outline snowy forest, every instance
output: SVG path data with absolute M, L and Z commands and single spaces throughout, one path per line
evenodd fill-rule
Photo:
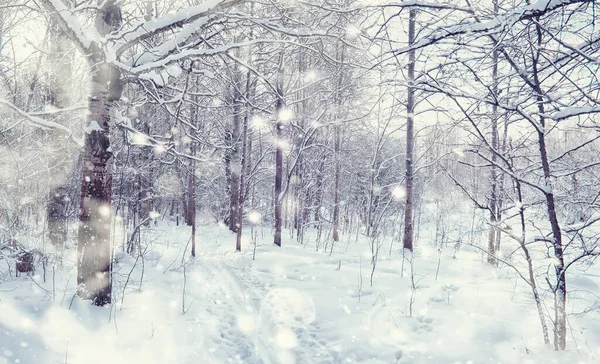
M 262 363 L 598 363 L 600 359 L 600 190 L 600 5 L 594 0 L 0 0 L 0 363 Z

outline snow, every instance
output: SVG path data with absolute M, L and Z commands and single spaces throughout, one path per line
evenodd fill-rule
M 278 114 L 278 119 L 283 122 L 288 122 L 292 120 L 294 116 L 293 111 L 289 108 L 285 107 L 281 109 Z
M 182 71 L 180 66 L 176 64 L 172 64 L 167 67 L 159 71 L 155 70 L 149 72 L 144 74 L 139 75 L 139 78 L 143 80 L 149 80 L 154 82 L 158 86 L 165 86 L 168 82 L 170 77 L 177 77 L 181 75 Z
M 538 0 L 538 1 L 526 7 L 526 11 L 537 12 L 547 11 L 548 10 L 553 9 L 573 3 L 573 0 Z
M 57 267 L 54 277 L 47 271 L 46 283 L 41 276 L 12 278 L 0 285 L 0 363 L 65 363 L 119 363 L 481 363 L 485 362 L 522 363 L 571 362 L 592 363 L 600 354 L 600 350 L 592 344 L 600 340 L 599 312 L 593 310 L 584 315 L 570 317 L 580 354 L 572 341 L 567 352 L 558 353 L 543 345 L 536 313 L 526 285 L 507 269 L 490 268 L 476 251 L 463 246 L 454 260 L 446 250 L 440 255 L 436 248 L 423 245 L 414 253 L 415 291 L 410 290 L 410 263 L 403 264 L 399 249 L 380 254 L 372 288 L 369 283 L 371 253 L 366 240 L 342 240 L 333 255 L 315 250 L 313 231 L 307 233 L 307 247 L 285 238 L 281 249 L 272 245 L 269 228 L 257 228 L 258 243 L 256 260 L 252 261 L 252 246 L 248 238 L 241 253 L 233 252 L 235 236 L 221 226 L 200 226 L 196 259 L 189 258 L 189 228 L 164 224 L 142 231 L 142 254 L 116 253 L 114 272 L 114 301 L 111 307 L 98 308 L 74 296 L 75 249 L 68 249 L 62 267 Z M 572 291 L 596 290 L 600 285 L 600 272 L 590 269 L 585 272 L 577 272 L 570 281 Z M 408 315 L 411 296 L 414 296 L 413 315 Z M 584 308 L 591 303 L 582 299 L 576 304 Z M 436 280 L 438 257 L 441 261 L 439 274 Z
M 399 201 L 403 201 L 406 197 L 406 190 L 404 186 L 397 186 L 392 189 L 392 195 L 395 200 Z
M 94 131 L 103 131 L 103 130 L 97 122 L 98 121 L 93 120 L 92 119 L 84 129 L 84 132 L 88 134 L 90 134 Z
M 252 212 L 249 212 L 247 217 L 250 223 L 255 224 L 259 224 L 262 220 L 262 216 L 259 212 L 255 211 L 250 211 Z
M 0 97 L 0 105 L 12 110 L 20 116 L 31 124 L 41 128 L 42 129 L 50 130 L 54 129 L 63 131 L 70 135 L 72 132 L 70 129 L 58 123 L 48 120 L 46 120 L 26 112 L 20 109 L 13 104 L 6 100 Z
M 394 52 L 398 54 L 406 53 L 414 49 L 419 49 L 438 42 L 441 40 L 454 36 L 471 33 L 492 34 L 503 29 L 509 28 L 521 20 L 545 15 L 551 11 L 573 4 L 584 2 L 584 0 L 539 0 L 534 3 L 518 8 L 497 16 L 493 19 L 462 24 L 456 24 L 441 28 L 434 32 L 430 35 L 415 42 L 412 46 L 398 49 Z M 425 7 L 436 6 L 436 4 L 421 3 L 419 0 L 414 2 L 407 2 L 406 6 L 420 6 Z M 451 9 L 471 12 L 473 9 L 456 7 L 452 5 L 448 6 L 444 5 L 440 5 L 441 8 L 446 7 Z
M 47 0 L 47 4 L 51 4 L 52 13 L 56 12 L 64 22 L 65 26 L 71 33 L 70 35 L 74 37 L 74 41 L 86 50 L 90 48 L 92 40 L 96 40 L 95 34 L 89 29 L 84 28 L 66 5 L 60 0 Z
M 551 115 L 551 118 L 555 120 L 560 120 L 581 115 L 587 114 L 600 113 L 600 106 L 595 106 L 591 107 L 568 107 Z
M 155 61 L 159 58 L 163 57 L 176 50 L 182 44 L 195 34 L 207 24 L 211 18 L 207 17 L 201 17 L 183 29 L 173 39 L 169 39 L 162 43 L 158 46 L 145 53 L 135 61 L 138 64 Z
M 132 27 L 134 29 L 128 29 L 124 32 L 106 37 L 110 40 L 118 40 L 124 44 L 131 44 L 140 39 L 142 39 L 146 36 L 151 35 L 160 30 L 173 24 L 188 21 L 191 19 L 199 17 L 203 18 L 205 14 L 209 13 L 219 6 L 224 6 L 236 2 L 232 0 L 207 0 L 202 4 L 190 7 L 177 12 L 167 14 L 158 18 L 147 21 L 140 22 Z

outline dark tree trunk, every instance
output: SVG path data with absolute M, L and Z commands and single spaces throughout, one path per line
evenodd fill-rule
M 239 208 L 238 204 L 239 198 L 239 194 L 242 193 L 239 189 L 239 183 L 241 171 L 238 162 L 240 158 L 239 144 L 240 140 L 240 121 L 242 117 L 242 101 L 240 73 L 236 67 L 233 74 L 232 107 L 233 116 L 232 118 L 231 141 L 230 171 L 229 204 L 229 230 L 236 233 L 240 223 L 237 218 Z
M 538 63 L 542 46 L 542 30 L 538 23 L 536 25 L 537 40 L 536 55 L 532 63 L 533 67 L 534 89 L 536 96 L 539 114 L 539 125 L 536 126 L 538 139 L 538 144 L 545 184 L 544 192 L 546 203 L 547 211 L 552 233 L 552 243 L 554 250 L 556 283 L 554 287 L 555 314 L 554 323 L 554 342 L 555 350 L 566 350 L 567 325 L 566 318 L 566 277 L 562 239 L 562 232 L 560 227 L 556 210 L 555 201 L 552 184 L 552 176 L 546 144 L 545 133 L 546 129 L 545 108 L 544 104 L 545 100 L 538 71 Z
M 112 265 L 111 258 L 111 197 L 113 156 L 110 147 L 110 135 L 116 104 L 120 98 L 122 89 L 120 75 L 120 71 L 104 61 L 101 49 L 96 47 L 87 58 L 92 71 L 92 81 L 88 121 L 84 144 L 83 159 L 83 172 L 81 190 L 81 204 L 77 256 L 77 273 L 78 293 L 82 298 L 93 300 L 94 304 L 101 306 L 111 302 L 112 281 L 111 276 Z M 119 7 L 110 2 L 97 13 L 96 28 L 101 35 L 105 35 L 118 28 L 121 22 L 121 12 Z
M 142 157 L 142 163 L 141 170 L 138 175 L 139 177 L 139 199 L 140 203 L 139 210 L 139 220 L 144 222 L 143 226 L 149 226 L 150 220 L 148 217 L 150 216 L 151 202 L 151 174 L 152 170 L 150 166 L 152 153 L 148 147 L 137 147 L 141 149 Z M 148 123 L 144 123 L 141 130 L 148 135 L 150 135 L 150 128 Z
M 225 176 L 226 180 L 225 187 L 225 196 L 230 197 L 231 195 L 231 180 L 232 168 L 231 151 L 226 151 L 224 156 L 225 170 Z M 230 206 L 227 199 L 223 203 L 222 210 L 224 214 L 224 223 L 231 227 L 231 213 Z M 232 138 L 229 130 L 226 130 L 225 139 L 225 145 L 231 145 Z
M 79 295 L 85 298 L 93 299 L 96 305 L 111 303 L 111 243 L 110 238 L 112 170 L 113 157 L 110 148 L 110 132 L 112 124 L 112 110 L 116 101 L 110 97 L 110 86 L 104 82 L 102 74 L 112 74 L 118 77 L 118 71 L 105 64 L 97 67 L 90 102 L 90 113 L 89 120 L 92 130 L 85 135 L 83 178 L 82 180 L 80 222 L 78 238 L 78 275 Z
M 316 225 L 320 222 L 320 213 L 322 202 L 324 173 L 325 163 L 325 156 L 323 156 L 320 163 L 317 171 L 315 197 L 315 204 L 314 219 Z
M 498 217 L 498 174 L 496 169 L 498 148 L 498 115 L 497 106 L 492 104 L 491 127 L 491 157 L 492 161 L 491 172 L 491 185 L 489 209 L 490 215 L 490 227 L 488 245 L 487 259 L 488 263 L 494 265 L 497 263 L 495 254 L 499 230 L 497 226 L 499 222 Z M 497 99 L 498 93 L 498 51 L 495 45 L 492 59 L 493 63 L 492 68 L 492 96 Z M 493 1 L 494 13 L 498 13 L 498 2 L 495 0 Z
M 334 144 L 335 164 L 334 198 L 333 223 L 333 229 L 332 233 L 333 237 L 333 241 L 331 251 L 333 251 L 333 247 L 335 243 L 339 242 L 339 231 L 340 209 L 340 196 L 341 174 L 341 165 L 339 153 L 340 153 L 340 146 L 341 142 L 339 126 L 335 126 L 335 140 Z
M 409 51 L 408 76 L 407 116 L 406 145 L 406 198 L 404 220 L 404 228 L 403 245 L 404 249 L 413 250 L 413 238 L 414 234 L 413 227 L 413 187 L 414 177 L 413 173 L 414 123 L 414 118 L 415 102 L 414 98 L 415 90 L 414 86 L 415 74 L 415 50 Z M 409 28 L 408 32 L 409 42 L 409 47 L 413 45 L 415 41 L 415 26 L 417 9 L 410 8 L 409 17 Z
M 195 162 L 193 159 L 190 163 L 190 170 L 188 174 L 188 211 L 188 222 L 192 229 L 191 242 L 191 255 L 195 257 L 196 245 L 195 237 L 196 233 L 196 202 L 195 204 L 196 197 L 195 174 L 194 175 L 195 167 Z
M 341 144 L 340 127 L 337 123 L 341 109 L 342 101 L 340 93 L 344 83 L 344 72 L 340 70 L 338 77 L 334 100 L 336 116 L 334 114 L 334 120 L 336 120 L 336 125 L 334 125 L 334 155 L 335 161 L 334 202 L 333 219 L 332 236 L 333 240 L 330 253 L 332 253 L 334 246 L 339 240 L 340 208 L 340 197 L 341 193 L 340 189 L 341 183 L 341 165 L 340 150 Z M 343 64 L 345 59 L 345 48 L 343 44 L 338 51 L 338 55 L 337 57 L 341 64 Z
M 283 84 L 283 54 L 281 54 L 278 74 L 276 110 L 276 144 L 275 169 L 274 216 L 275 229 L 274 234 L 274 245 L 281 246 L 282 213 L 282 205 L 283 201 L 281 197 L 282 192 L 283 172 L 283 158 L 282 139 L 283 135 L 282 130 L 283 127 L 281 118 L 281 114 L 285 106 Z
M 241 244 L 243 228 L 243 219 L 244 203 L 246 195 L 245 181 L 247 168 L 249 151 L 248 150 L 248 133 L 249 111 L 247 102 L 245 108 L 245 113 L 243 121 L 242 140 L 241 153 L 240 168 L 239 187 L 238 187 L 237 216 L 238 226 L 236 232 L 237 233 L 236 240 L 236 251 L 241 251 Z M 250 93 L 251 83 L 250 72 L 248 72 L 246 76 L 246 99 L 250 99 Z

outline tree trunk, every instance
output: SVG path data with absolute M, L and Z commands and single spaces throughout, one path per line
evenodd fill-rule
M 406 147 L 406 200 L 405 204 L 403 245 L 404 249 L 413 250 L 413 185 L 414 177 L 413 172 L 414 124 L 414 118 L 415 102 L 414 98 L 415 90 L 414 86 L 415 74 L 415 50 L 409 51 L 408 76 L 407 114 Z M 411 8 L 409 15 L 409 26 L 408 37 L 409 47 L 413 45 L 415 41 L 415 26 L 417 9 Z
M 240 171 L 241 171 L 239 180 L 237 210 L 237 219 L 238 223 L 236 241 L 236 251 L 241 251 L 241 245 L 243 226 L 243 219 L 244 203 L 246 195 L 245 182 L 249 151 L 247 150 L 248 144 L 248 134 L 249 112 L 249 105 L 246 103 L 244 119 L 243 119 L 242 142 L 241 150 Z M 251 83 L 250 72 L 247 72 L 246 79 L 246 100 L 250 98 L 249 92 L 250 94 Z
M 111 272 L 112 268 L 110 231 L 111 221 L 111 197 L 113 156 L 110 146 L 110 134 L 116 105 L 121 95 L 122 88 L 119 70 L 104 61 L 102 49 L 96 48 L 88 57 L 88 62 L 92 71 L 92 81 L 88 121 L 84 144 L 83 159 L 83 170 L 81 190 L 81 207 L 80 211 L 77 256 L 77 273 L 78 295 L 85 299 L 91 299 L 95 305 L 101 306 L 111 302 L 112 281 Z M 121 19 L 120 7 L 110 2 L 97 12 L 96 27 L 100 35 L 104 36 L 120 27 Z
M 138 174 L 139 178 L 139 199 L 140 203 L 139 210 L 139 217 L 140 221 L 144 221 L 143 226 L 149 226 L 150 222 L 149 215 L 150 217 L 151 201 L 151 171 L 152 173 L 151 164 L 152 153 L 148 147 L 140 147 L 142 164 L 141 169 Z M 150 135 L 150 128 L 148 123 L 144 122 L 142 126 L 142 130 L 146 135 Z
M 190 169 L 188 172 L 188 191 L 187 195 L 188 199 L 187 204 L 187 217 L 188 223 L 192 228 L 192 234 L 191 238 L 192 248 L 191 255 L 195 257 L 195 243 L 196 221 L 196 201 L 195 166 L 195 160 L 190 160 Z M 192 146 L 192 155 L 195 155 L 195 148 L 196 147 Z
M 326 156 L 322 156 L 318 167 L 316 181 L 315 199 L 315 203 L 314 218 L 315 224 L 320 224 L 320 215 L 322 204 L 323 188 L 324 172 Z
M 341 170 L 341 160 L 340 156 L 341 138 L 340 134 L 341 132 L 340 127 L 337 123 L 338 117 L 341 110 L 341 106 L 342 102 L 340 93 L 344 82 L 344 72 L 340 70 L 338 77 L 334 100 L 335 105 L 334 109 L 336 114 L 333 119 L 337 122 L 334 126 L 334 147 L 335 169 L 334 194 L 334 204 L 333 219 L 332 236 L 333 240 L 330 253 L 332 253 L 334 245 L 339 241 L 340 202 Z M 343 64 L 345 60 L 345 48 L 343 44 L 336 58 L 339 60 L 340 64 Z
M 67 223 L 66 206 L 68 202 L 68 182 L 67 177 L 69 173 L 67 166 L 68 155 L 66 150 L 67 140 L 63 133 L 50 132 L 50 136 L 57 147 L 51 154 L 49 160 L 49 174 L 48 178 L 49 190 L 49 199 L 46 211 L 46 219 L 48 227 L 48 234 L 50 242 L 56 247 L 63 248 L 67 238 Z M 54 19 L 50 17 L 49 21 L 50 35 L 50 48 L 49 61 L 51 69 L 49 73 L 49 86 L 50 90 L 49 99 L 51 105 L 57 108 L 64 108 L 70 105 L 67 83 L 71 78 L 71 67 L 70 58 L 67 54 L 67 38 Z
M 239 199 L 239 194 L 243 192 L 239 190 L 239 183 L 241 171 L 239 168 L 240 154 L 239 148 L 240 136 L 240 123 L 242 110 L 242 95 L 240 90 L 241 86 L 240 73 L 238 67 L 233 70 L 232 101 L 232 110 L 233 114 L 232 118 L 230 162 L 231 164 L 230 172 L 229 205 L 229 230 L 235 233 L 241 223 L 237 220 L 239 207 L 238 205 Z
M 225 196 L 230 197 L 231 195 L 231 177 L 232 173 L 231 162 L 231 151 L 226 151 L 224 156 L 225 170 L 225 180 L 226 178 L 225 187 Z M 228 206 L 226 198 L 222 204 L 222 209 L 224 217 L 224 223 L 231 227 L 231 206 Z M 232 138 L 230 133 L 227 129 L 225 132 L 225 145 L 231 145 Z
M 526 226 L 524 208 L 522 190 L 520 181 L 515 180 L 518 201 L 519 203 L 519 213 L 521 225 L 521 235 L 520 246 L 527 262 L 529 278 L 529 282 L 537 309 L 542 329 L 543 340 L 546 345 L 550 344 L 549 339 L 548 329 L 545 318 L 543 303 L 538 291 L 532 259 L 528 248 L 526 244 Z
M 492 162 L 491 171 L 491 185 L 489 210 L 490 214 L 490 228 L 488 244 L 487 262 L 492 265 L 496 265 L 497 263 L 495 254 L 499 228 L 497 226 L 498 222 L 498 174 L 496 169 L 498 148 L 498 121 L 497 106 L 492 104 L 491 127 L 491 158 Z M 498 51 L 495 44 L 492 59 L 493 63 L 492 68 L 492 96 L 494 99 L 498 97 Z M 498 11 L 498 1 L 494 0 L 493 3 L 495 15 Z
M 334 199 L 333 222 L 333 228 L 332 233 L 333 237 L 333 241 L 331 249 L 331 252 L 333 252 L 333 247 L 339 240 L 339 231 L 340 209 L 340 198 L 341 172 L 340 149 L 341 140 L 339 126 L 336 125 L 334 128 L 335 138 L 334 150 L 335 158 L 335 170 L 334 193 Z
M 197 225 L 196 218 L 197 214 L 196 199 L 196 159 L 190 159 L 190 164 L 188 174 L 188 199 L 187 206 L 188 204 L 189 221 L 191 228 L 191 256 L 196 257 L 196 231 Z M 199 122 L 198 118 L 199 114 L 199 97 L 195 95 L 192 96 L 194 104 L 190 106 L 191 125 L 192 132 L 197 132 L 199 128 Z M 190 151 L 191 157 L 196 157 L 197 151 L 197 145 L 195 141 L 191 139 Z M 197 76 L 194 84 L 199 85 L 199 80 Z M 191 68 L 195 65 L 192 63 Z
M 554 288 L 555 313 L 554 326 L 554 342 L 555 350 L 565 350 L 567 330 L 566 321 L 566 277 L 562 239 L 562 234 L 557 215 L 556 210 L 552 184 L 552 175 L 548 157 L 545 137 L 546 125 L 544 99 L 544 94 L 538 72 L 538 62 L 542 45 L 542 31 L 538 23 L 536 24 L 537 42 L 536 50 L 537 54 L 533 62 L 534 91 L 536 95 L 539 114 L 539 124 L 537 127 L 538 144 L 545 184 L 544 189 L 547 211 L 552 233 L 552 243 L 554 247 L 556 284 Z
M 281 246 L 282 211 L 282 204 L 283 202 L 281 197 L 283 177 L 283 156 L 282 139 L 283 135 L 282 130 L 283 127 L 281 118 L 281 114 L 285 106 L 283 83 L 284 70 L 283 69 L 283 52 L 280 56 L 280 61 L 278 73 L 277 87 L 276 116 L 276 143 L 275 170 L 274 217 L 275 228 L 274 237 L 274 245 Z
M 81 202 L 80 221 L 78 239 L 78 269 L 77 282 L 80 286 L 79 295 L 84 298 L 94 300 L 94 304 L 101 305 L 111 302 L 111 244 L 110 240 L 111 208 L 112 168 L 113 158 L 110 148 L 110 132 L 112 124 L 112 110 L 116 101 L 110 99 L 109 85 L 101 79 L 103 74 L 108 73 L 118 72 L 106 64 L 96 67 L 89 108 L 90 112 L 89 121 L 91 130 L 85 135 L 84 156 L 84 164 L 81 191 Z

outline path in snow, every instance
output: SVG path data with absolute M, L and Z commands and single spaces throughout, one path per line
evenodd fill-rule
M 209 245 L 196 258 L 191 266 L 189 274 L 194 278 L 193 288 L 189 292 L 189 296 L 194 296 L 197 303 L 202 296 L 206 311 L 218 324 L 221 337 L 213 338 L 217 357 L 227 357 L 230 363 L 261 363 L 265 364 L 278 363 L 284 364 L 299 363 L 335 363 L 339 361 L 326 349 L 326 342 L 319 339 L 319 325 L 315 320 L 315 308 L 311 298 L 302 292 L 284 287 L 279 287 L 270 279 L 258 278 L 245 257 L 239 253 L 224 251 Z

